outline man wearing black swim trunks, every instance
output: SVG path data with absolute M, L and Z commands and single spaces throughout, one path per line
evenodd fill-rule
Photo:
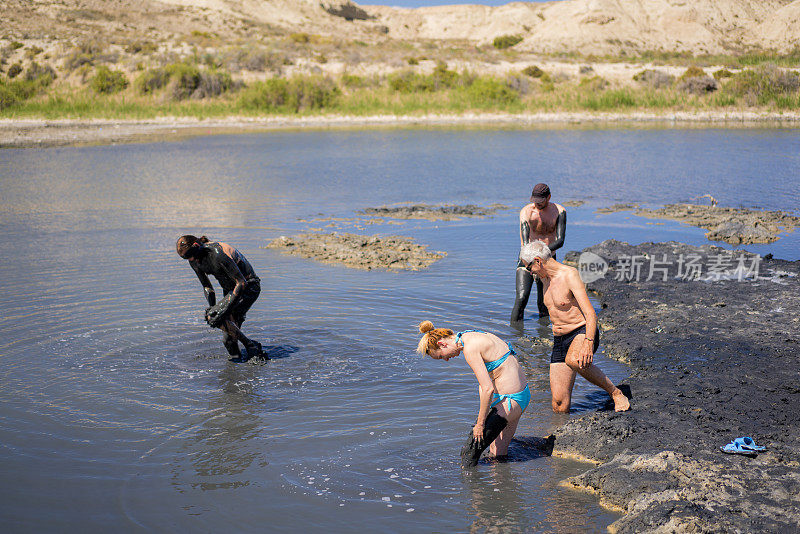
M 179 238 L 176 244 L 177 254 L 187 260 L 202 284 L 209 307 L 206 312 L 206 320 L 211 326 L 220 328 L 224 332 L 223 343 L 231 357 L 230 361 L 238 363 L 244 362 L 255 356 L 265 357 L 260 343 L 245 336 L 241 331 L 241 327 L 246 317 L 246 313 L 260 295 L 260 280 L 247 260 L 240 252 L 230 245 L 220 242 L 212 242 L 205 236 L 198 238 L 192 235 L 184 235 Z M 224 298 L 217 304 L 214 289 L 208 277 L 212 274 L 218 281 L 223 290 Z M 238 345 L 240 341 L 245 347 L 248 355 L 243 359 Z
M 542 241 L 533 241 L 522 246 L 520 260 L 527 270 L 542 280 L 544 293 L 543 300 L 548 309 L 552 323 L 554 338 L 550 367 L 550 380 L 553 412 L 568 413 L 570 409 L 572 391 L 577 373 L 593 384 L 602 388 L 613 398 L 616 412 L 630 409 L 629 400 L 606 376 L 593 362 L 593 355 L 599 344 L 599 331 L 594 310 L 578 271 L 574 268 L 557 262 L 546 244 Z

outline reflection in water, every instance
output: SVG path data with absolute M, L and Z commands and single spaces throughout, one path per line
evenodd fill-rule
M 469 494 L 471 509 L 474 515 L 474 520 L 470 527 L 470 532 L 514 532 L 528 530 L 524 527 L 528 522 L 527 512 L 523 511 L 531 506 L 525 499 L 529 494 L 522 486 L 516 473 L 516 469 L 509 463 L 494 463 L 486 468 L 480 469 L 468 469 L 462 470 L 462 481 Z

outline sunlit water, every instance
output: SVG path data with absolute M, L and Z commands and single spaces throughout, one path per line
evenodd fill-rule
M 800 206 L 798 130 L 563 130 L 397 130 L 354 132 L 290 132 L 204 137 L 154 144 L 0 151 L 0 227 L 7 243 L 0 265 L 3 312 L 0 316 L 0 519 L 8 530 L 63 530 L 66 525 L 89 525 L 98 530 L 218 531 L 224 529 L 342 531 L 460 531 L 499 528 L 509 531 L 577 532 L 602 530 L 619 516 L 602 509 L 593 497 L 557 486 L 587 466 L 532 454 L 521 443 L 512 444 L 514 462 L 461 472 L 457 454 L 477 411 L 476 381 L 462 359 L 439 363 L 414 355 L 419 320 L 432 319 L 437 325 L 490 330 L 515 343 L 521 335 L 507 325 L 514 296 L 514 265 L 518 247 L 517 212 L 538 180 L 550 183 L 554 201 L 588 200 L 583 207 L 570 208 L 565 250 L 577 250 L 611 237 L 632 242 L 670 240 L 704 244 L 703 230 L 636 217 L 630 213 L 595 215 L 595 208 L 622 201 L 657 206 L 710 193 L 723 204 L 795 210 Z M 244 331 L 262 342 L 273 359 L 264 363 L 229 364 L 218 333 L 204 325 L 202 289 L 188 265 L 174 254 L 174 240 L 183 233 L 204 234 L 233 244 L 246 255 L 262 279 L 262 294 L 248 315 Z M 449 255 L 426 271 L 393 273 L 358 271 L 282 255 L 264 247 L 272 238 L 315 229 L 409 236 Z M 450 222 L 396 221 L 367 225 L 357 210 L 405 202 L 509 205 L 492 218 Z M 549 413 L 548 352 L 520 353 L 534 396 L 516 434 L 522 438 L 546 436 L 565 420 Z M 771 244 L 747 249 L 791 259 L 800 257 L 796 233 Z M 576 386 L 575 413 L 601 408 L 605 399 L 580 379 Z M 548 324 L 537 321 L 531 302 L 524 336 L 549 336 Z M 598 355 L 599 364 L 615 382 L 626 378 L 626 367 Z M 306 221 L 319 217 L 350 218 L 343 221 Z

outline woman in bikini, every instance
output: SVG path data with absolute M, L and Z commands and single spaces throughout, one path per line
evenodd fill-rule
M 418 345 L 417 352 L 430 355 L 433 359 L 447 361 L 463 353 L 465 359 L 477 378 L 479 385 L 480 406 L 476 422 L 471 435 L 472 441 L 462 451 L 463 465 L 474 465 L 487 445 L 491 454 L 500 460 L 506 458 L 509 444 L 515 433 L 519 419 L 529 403 L 531 396 L 524 371 L 520 365 L 510 344 L 504 342 L 494 334 L 475 330 L 467 330 L 459 332 L 444 328 L 435 328 L 430 320 L 419 323 L 419 331 L 424 334 Z

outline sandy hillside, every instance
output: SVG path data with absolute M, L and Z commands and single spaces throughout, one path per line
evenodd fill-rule
M 800 0 L 583 0 L 537 3 L 516 2 L 497 7 L 463 5 L 408 9 L 366 5 L 358 6 L 344 0 L 110 0 L 0 0 L 4 39 L 74 40 L 96 36 L 114 40 L 146 39 L 163 41 L 206 32 L 226 41 L 302 32 L 368 41 L 454 39 L 482 44 L 491 43 L 496 36 L 515 34 L 524 38 L 515 48 L 521 51 L 545 53 L 575 52 L 585 54 L 635 53 L 647 50 L 684 51 L 695 53 L 735 53 L 750 47 L 762 47 L 784 52 L 794 49 L 800 38 Z

